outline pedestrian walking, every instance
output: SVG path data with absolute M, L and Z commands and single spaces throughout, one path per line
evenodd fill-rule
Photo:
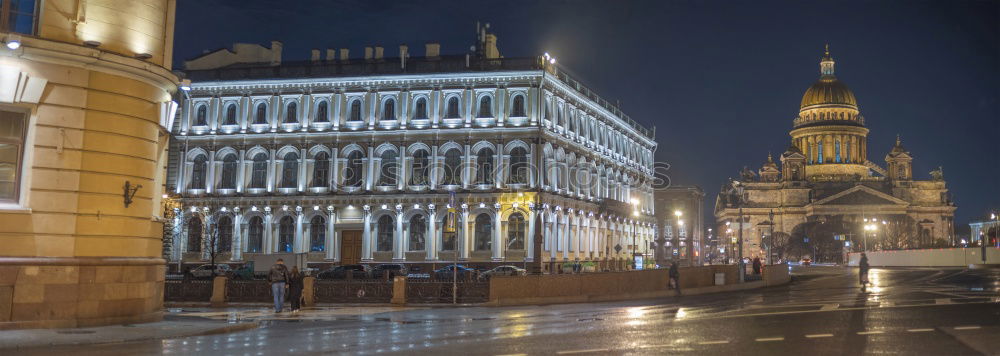
M 679 282 L 679 267 L 677 262 L 673 261 L 670 266 L 668 271 L 669 279 L 668 288 L 675 289 L 677 295 L 681 294 Z
M 861 253 L 861 258 L 859 262 L 859 282 L 864 290 L 869 282 L 868 274 L 870 269 L 869 261 L 865 253 Z
M 275 313 L 281 313 L 283 307 L 289 272 L 282 259 L 279 258 L 269 271 L 268 280 L 270 282 L 274 301 Z
M 300 272 L 297 266 L 293 266 L 288 278 L 289 299 L 291 306 L 291 312 L 298 312 L 301 306 L 302 297 L 302 293 L 304 286 L 304 277 Z
M 759 257 L 755 257 L 752 261 L 753 274 L 756 275 L 760 275 L 761 273 L 762 267 L 762 263 L 760 258 Z

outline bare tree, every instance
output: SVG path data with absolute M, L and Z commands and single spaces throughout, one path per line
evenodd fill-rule
M 887 249 L 891 250 L 920 247 L 918 241 L 916 241 L 917 233 L 917 229 L 916 224 L 912 218 L 907 216 L 894 216 L 883 220 L 885 224 L 879 223 L 877 227 L 883 230 L 879 234 L 881 238 L 878 244 L 883 249 Z

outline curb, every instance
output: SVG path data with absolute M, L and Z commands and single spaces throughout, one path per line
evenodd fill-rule
M 231 324 L 195 333 L 164 336 L 155 336 L 131 338 L 111 339 L 92 342 L 77 342 L 55 343 L 31 345 L 7 347 L 0 347 L 0 351 L 7 350 L 26 350 L 50 347 L 72 346 L 95 345 L 106 345 L 155 340 L 165 340 L 192 337 L 213 335 L 231 333 L 255 329 L 259 327 L 259 322 L 243 322 L 245 323 Z

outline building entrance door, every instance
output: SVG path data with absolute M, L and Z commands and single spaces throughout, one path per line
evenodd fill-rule
M 362 242 L 361 240 L 362 232 L 361 230 L 345 230 L 341 232 L 342 241 L 341 248 L 341 265 L 357 264 L 360 263 Z

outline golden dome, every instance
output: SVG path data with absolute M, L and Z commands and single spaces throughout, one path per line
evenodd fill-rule
M 820 63 L 821 67 L 821 75 L 820 79 L 806 90 L 801 102 L 800 109 L 804 109 L 811 106 L 822 105 L 849 106 L 857 110 L 857 103 L 854 94 L 846 85 L 838 80 L 834 74 L 834 61 L 830 55 L 828 45 L 824 55 Z

